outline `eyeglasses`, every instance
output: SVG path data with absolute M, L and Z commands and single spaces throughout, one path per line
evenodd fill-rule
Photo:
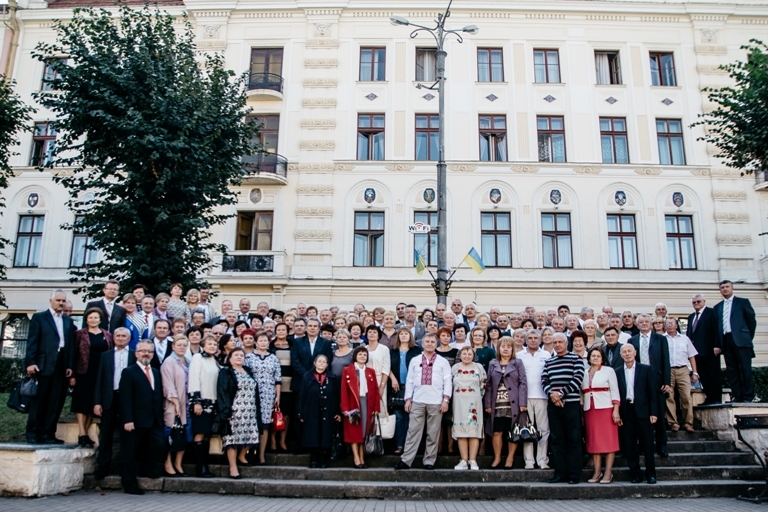
M 694 300 L 693 299 L 692 304 L 696 304 L 704 302 L 701 300 Z
M 154 350 L 139 349 L 141 350 L 136 350 L 137 353 L 152 353 L 153 351 Z

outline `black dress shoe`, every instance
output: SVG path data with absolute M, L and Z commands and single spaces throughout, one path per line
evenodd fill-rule
M 650 484 L 656 484 L 657 482 L 656 477 L 652 476 L 647 478 L 647 483 Z
M 433 464 L 425 464 L 427 465 L 423 465 L 423 469 L 428 470 L 434 470 L 435 468 Z
M 569 479 L 568 484 L 572 485 L 579 484 L 579 481 L 577 480 L 570 480 Z
M 233 479 L 238 480 L 242 479 L 242 477 L 239 473 L 238 475 L 230 475 L 230 478 Z
M 42 444 L 43 442 L 42 440 L 37 438 L 33 435 L 27 435 L 26 438 L 26 443 L 31 444 Z
M 144 495 L 145 491 L 139 488 L 131 488 L 123 490 L 126 494 L 137 495 Z
M 630 482 L 633 484 L 641 483 L 643 480 L 643 479 L 639 477 L 634 477 Z
M 90 437 L 86 435 L 84 436 L 79 436 L 78 439 L 78 444 L 82 447 L 94 447 L 95 443 L 89 438 Z
M 54 437 L 50 437 L 46 442 L 46 444 L 65 444 L 65 441 L 61 439 Z
M 553 478 L 546 480 L 545 483 L 547 483 L 551 484 L 564 482 L 565 480 L 560 477 L 553 477 Z
M 163 469 L 162 472 L 162 476 L 167 477 L 176 477 L 180 475 L 177 473 L 170 473 Z
M 394 469 L 397 470 L 406 470 L 410 469 L 410 466 L 401 460 L 395 465 Z

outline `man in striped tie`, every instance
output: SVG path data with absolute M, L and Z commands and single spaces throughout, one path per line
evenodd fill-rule
M 733 283 L 728 280 L 722 280 L 719 285 L 720 290 L 723 300 L 715 306 L 715 311 L 718 322 L 718 334 L 722 351 L 726 364 L 728 378 L 732 393 L 732 402 L 751 402 L 755 399 L 754 386 L 752 375 L 751 361 L 755 356 L 753 341 L 756 329 L 756 317 L 755 312 L 748 299 L 734 296 Z

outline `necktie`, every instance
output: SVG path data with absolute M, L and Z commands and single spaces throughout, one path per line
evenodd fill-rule
M 724 304 L 723 311 L 723 322 L 724 334 L 730 333 L 730 317 L 731 301 L 727 299 Z
M 144 317 L 145 321 L 145 323 L 148 329 L 149 329 L 149 325 L 148 314 L 145 313 Z
M 700 312 L 698 311 L 697 310 L 695 318 L 693 322 L 692 328 L 692 332 L 695 332 L 699 318 Z
M 107 302 L 106 304 L 107 314 L 110 318 L 113 310 L 113 302 Z
M 149 366 L 148 365 L 144 367 L 145 373 L 146 376 L 151 386 L 152 386 L 152 378 L 151 378 Z
M 608 352 L 608 359 L 609 365 L 612 365 L 613 351 L 614 350 L 609 349 Z
M 641 362 L 645 364 L 650 364 L 649 358 L 649 354 L 648 339 L 647 335 L 642 335 L 641 350 Z

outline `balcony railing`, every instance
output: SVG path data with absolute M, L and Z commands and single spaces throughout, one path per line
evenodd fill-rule
M 222 271 L 227 272 L 273 272 L 274 264 L 274 255 L 224 255 L 222 261 Z
M 249 75 L 248 90 L 266 89 L 275 91 L 281 93 L 283 92 L 283 86 L 284 80 L 280 75 L 269 73 L 252 73 Z
M 761 171 L 755 171 L 755 176 L 756 182 L 755 186 L 757 186 L 762 185 L 761 189 L 765 187 L 766 182 L 768 182 L 768 170 L 763 170 Z
M 288 162 L 286 158 L 276 153 L 259 153 L 255 155 L 244 156 L 242 159 L 242 166 L 246 175 L 250 175 L 264 173 L 275 174 L 287 178 L 287 172 Z

